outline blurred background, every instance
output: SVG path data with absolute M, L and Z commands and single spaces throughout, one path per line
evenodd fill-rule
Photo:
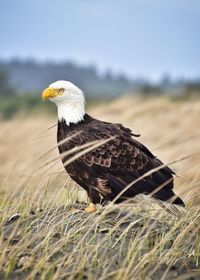
M 200 4 L 198 0 L 171 0 L 167 1 L 145 0 L 121 0 L 117 1 L 111 0 L 104 1 L 78 0 L 60 0 L 56 1 L 50 0 L 37 1 L 25 0 L 0 0 L 0 36 L 1 40 L 0 53 L 0 92 L 1 98 L 0 107 L 1 115 L 7 118 L 18 112 L 33 109 L 42 104 L 38 96 L 44 87 L 59 79 L 69 80 L 81 87 L 90 99 L 112 99 L 125 93 L 136 94 L 147 96 L 152 95 L 166 95 L 176 98 L 181 98 L 199 94 L 200 82 L 200 61 L 199 57 L 200 41 L 199 31 L 200 21 Z
M 199 143 L 200 85 L 200 38 L 199 34 L 200 20 L 200 2 L 196 0 L 170 0 L 166 1 L 148 0 L 60 0 L 56 1 L 50 0 L 0 0 L 0 102 L 1 138 L 0 159 L 5 162 L 1 169 L 1 174 L 6 174 L 7 170 L 12 166 L 13 160 L 20 152 L 24 146 L 24 141 L 28 142 L 32 140 L 39 131 L 56 122 L 56 108 L 50 103 L 45 104 L 41 99 L 41 91 L 54 81 L 62 79 L 71 81 L 85 91 L 89 111 L 93 116 L 110 121 L 120 122 L 130 127 L 137 133 L 142 134 L 141 141 L 163 160 L 167 163 L 177 161 L 173 168 L 186 179 L 177 183 L 177 191 L 195 186 L 195 193 L 200 177 Z M 55 132 L 42 144 L 32 146 L 32 158 L 36 155 L 55 144 Z M 185 161 L 178 161 L 183 157 L 189 155 L 189 159 Z M 26 160 L 18 167 L 20 171 L 23 164 L 27 167 Z M 187 198 L 197 196 L 187 192 Z M 27 162 L 30 157 L 30 152 L 27 156 Z

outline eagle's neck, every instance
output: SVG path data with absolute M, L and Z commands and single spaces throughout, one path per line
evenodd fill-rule
M 58 118 L 59 121 L 66 121 L 64 122 L 68 125 L 72 124 L 76 124 L 83 120 L 84 118 L 85 113 L 85 109 L 84 102 L 74 104 L 69 102 L 65 102 L 67 103 L 59 103 L 57 104 Z

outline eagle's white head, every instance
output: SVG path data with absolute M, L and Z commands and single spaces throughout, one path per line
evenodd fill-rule
M 84 94 L 81 89 L 80 89 L 72 83 L 68 81 L 56 81 L 43 91 L 42 96 L 43 100 L 49 99 L 57 105 L 58 114 L 58 118 L 60 122 L 61 121 L 64 120 L 68 126 L 71 123 L 77 123 L 84 119 L 85 112 L 85 101 Z

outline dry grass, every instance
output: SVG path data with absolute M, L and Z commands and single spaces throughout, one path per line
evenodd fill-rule
M 180 102 L 171 102 L 165 99 L 143 100 L 125 97 L 108 104 L 91 108 L 90 113 L 95 117 L 114 122 L 120 122 L 141 134 L 140 141 L 152 150 L 160 159 L 169 164 L 177 172 L 178 176 L 175 180 L 175 190 L 183 198 L 187 205 L 187 211 L 178 218 L 170 214 L 158 206 L 155 202 L 143 197 L 124 205 L 119 206 L 111 205 L 105 208 L 100 208 L 97 214 L 88 215 L 81 210 L 84 205 L 76 202 L 83 199 L 83 194 L 67 176 L 59 159 L 56 144 L 56 127 L 46 129 L 56 123 L 56 117 L 37 117 L 25 120 L 19 119 L 1 123 L 0 146 L 0 156 L 1 162 L 0 171 L 1 193 L 0 204 L 1 242 L 0 265 L 0 278 L 15 279 L 199 279 L 200 275 L 199 264 L 200 258 L 199 251 L 200 246 L 199 219 L 200 211 L 198 205 L 200 201 L 200 134 L 199 127 L 200 101 Z M 71 209 L 71 205 L 77 206 L 77 210 Z

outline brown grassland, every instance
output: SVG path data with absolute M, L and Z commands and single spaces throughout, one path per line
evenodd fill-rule
M 120 279 L 200 279 L 200 131 L 199 127 L 200 113 L 200 100 L 188 101 L 171 101 L 165 98 L 146 99 L 134 98 L 126 96 L 111 102 L 89 108 L 89 112 L 95 117 L 103 120 L 122 123 L 141 135 L 139 139 L 145 145 L 156 155 L 176 172 L 175 183 L 175 191 L 186 202 L 186 211 L 180 209 L 179 213 L 172 213 L 167 211 L 151 198 L 145 197 L 139 197 L 125 204 L 100 207 L 97 213 L 91 214 L 85 213 L 82 209 L 87 199 L 83 191 L 76 186 L 68 177 L 61 163 L 56 144 L 56 126 L 52 127 L 57 121 L 56 116 L 39 114 L 1 122 L 0 143 L 0 242 L 1 246 L 0 255 L 0 279 Z

